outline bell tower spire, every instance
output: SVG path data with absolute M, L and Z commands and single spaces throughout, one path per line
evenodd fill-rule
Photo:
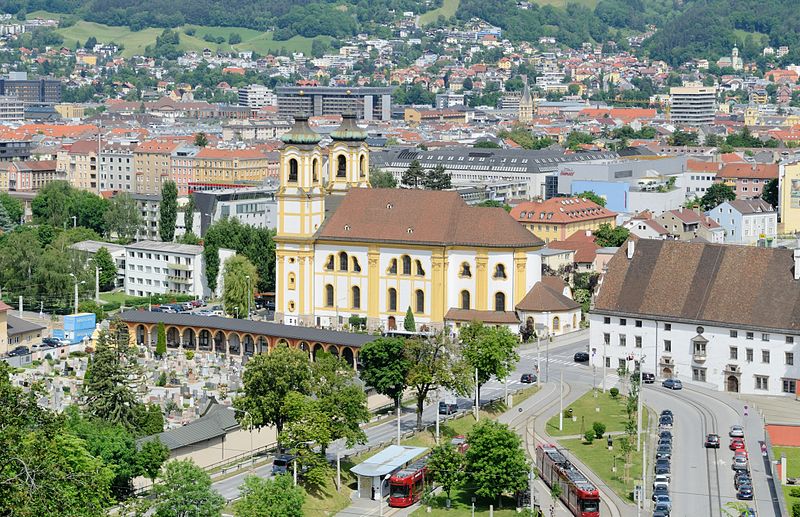
M 354 187 L 369 187 L 369 148 L 366 142 L 367 132 L 357 125 L 355 113 L 350 112 L 342 114 L 342 124 L 331 133 L 332 143 L 329 149 L 329 178 L 327 190 L 335 194 L 342 194 Z

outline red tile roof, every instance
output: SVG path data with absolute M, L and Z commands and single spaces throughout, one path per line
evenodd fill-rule
M 530 202 L 522 203 L 514 207 L 510 213 L 513 218 L 519 222 L 547 222 L 553 224 L 566 224 L 574 222 L 613 218 L 618 214 L 601 206 L 590 200 L 578 197 L 571 197 L 567 198 L 553 198 L 540 202 Z
M 778 178 L 779 167 L 778 164 L 760 164 L 738 163 L 727 163 L 721 168 L 717 174 L 717 178 L 736 178 L 759 179 L 774 179 Z
M 576 263 L 593 263 L 596 257 L 596 251 L 601 247 L 595 243 L 595 237 L 589 232 L 581 230 L 572 234 L 570 237 L 562 241 L 551 241 L 546 247 L 553 249 L 571 250 L 575 251 L 574 259 Z

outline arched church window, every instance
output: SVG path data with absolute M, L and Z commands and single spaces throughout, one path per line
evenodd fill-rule
M 297 183 L 298 179 L 298 161 L 293 158 L 289 160 L 289 174 L 288 181 Z
M 339 155 L 337 158 L 337 171 L 336 176 L 342 178 L 346 177 L 346 159 L 344 155 Z

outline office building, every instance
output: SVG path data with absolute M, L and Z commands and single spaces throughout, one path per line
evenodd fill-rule
M 212 295 L 205 276 L 205 263 L 202 246 L 198 246 L 147 240 L 126 246 L 125 292 L 131 296 L 146 296 L 169 293 L 186 294 L 198 297 L 207 297 Z M 215 295 L 220 295 L 223 287 L 223 267 L 225 260 L 235 255 L 235 251 L 223 248 L 219 248 L 219 271 Z
M 25 141 L 9 140 L 7 141 L 0 141 L 0 162 L 22 160 L 30 159 L 34 145 L 32 141 Z
M 716 87 L 688 86 L 684 87 L 670 87 L 670 120 L 674 125 L 699 126 L 713 123 L 716 111 Z
M 33 105 L 42 104 L 53 105 L 61 102 L 62 85 L 60 80 L 54 79 L 41 78 L 37 79 L 28 79 L 26 72 L 12 72 L 5 78 L 0 78 L 0 95 L 16 97 L 26 105 Z
M 336 87 L 312 87 L 285 86 L 276 88 L 278 111 L 280 115 L 291 116 L 298 114 L 304 114 L 308 116 L 339 115 L 350 112 L 355 113 L 358 118 L 364 120 L 381 120 L 385 121 L 391 119 L 391 87 L 356 87 L 352 88 Z
M 24 119 L 25 111 L 25 105 L 23 101 L 14 96 L 0 96 L 0 121 L 19 121 Z
M 238 94 L 239 106 L 254 108 L 260 108 L 264 106 L 277 106 L 277 97 L 274 92 L 265 86 L 256 84 L 251 84 L 251 85 L 238 89 Z

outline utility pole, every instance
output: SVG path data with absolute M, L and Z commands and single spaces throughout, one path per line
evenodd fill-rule
M 647 355 L 641 355 L 639 362 L 639 384 L 637 392 L 637 452 L 641 450 L 642 417 L 643 375 L 643 365 Z
M 641 498 L 642 500 L 641 505 L 643 510 L 645 509 L 646 495 L 646 482 L 647 468 L 646 441 L 642 448 L 642 481 Z
M 549 335 L 546 339 L 546 377 L 545 381 L 549 383 Z
M 248 274 L 246 277 L 248 293 L 247 304 L 247 315 L 246 319 L 250 320 L 250 302 L 252 294 L 252 292 L 250 286 L 250 277 Z
M 435 438 L 435 442 L 438 446 L 439 444 L 440 430 L 440 417 L 439 404 L 440 406 L 442 400 L 440 395 L 439 399 L 439 403 L 437 404 L 436 411 L 436 417 Z M 448 409 L 448 414 L 449 412 L 449 407 Z
M 478 374 L 478 370 L 476 367 L 475 372 L 475 405 L 474 409 L 475 419 L 477 423 L 479 420 L 479 385 L 478 381 L 479 379 Z
M 401 437 L 401 395 L 398 395 L 397 402 L 397 438 L 396 436 L 397 445 L 400 445 Z
M 604 340 L 603 349 L 603 370 L 602 377 L 603 375 L 602 384 L 602 390 L 604 394 L 606 391 L 606 345 Z
M 100 271 L 99 267 L 95 267 L 95 298 L 95 302 L 99 304 L 100 303 L 99 276 L 99 271 Z
M 337 492 L 341 492 L 341 458 L 340 453 L 338 450 L 336 454 L 337 476 Z
M 23 297 L 24 296 L 20 295 L 18 300 L 19 306 L 19 317 L 22 318 L 23 316 Z M 76 296 L 76 305 L 75 303 L 76 310 L 76 314 L 77 312 L 77 293 Z M 76 293 L 77 291 L 77 285 L 76 287 Z
M 563 429 L 563 410 L 564 412 L 563 403 L 563 370 L 561 371 L 560 386 L 560 399 L 559 397 L 560 402 L 559 423 L 559 430 L 562 431 Z
M 77 216 L 72 216 L 73 224 L 73 228 L 76 228 L 77 226 Z

